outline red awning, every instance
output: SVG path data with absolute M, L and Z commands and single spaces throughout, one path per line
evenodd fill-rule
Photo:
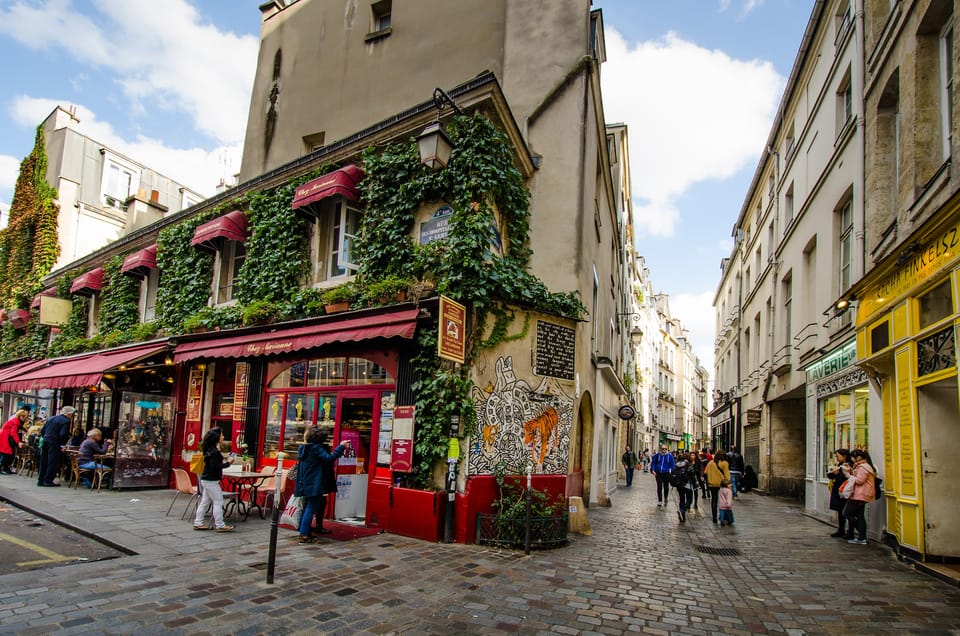
M 224 239 L 245 243 L 248 225 L 246 216 L 242 210 L 234 210 L 197 227 L 190 244 L 199 249 L 214 252 L 219 249 L 219 242 Z
M 318 347 L 329 343 L 367 340 L 375 338 L 389 338 L 393 337 L 412 338 L 415 332 L 418 308 L 384 315 L 377 315 L 269 332 L 184 343 L 177 346 L 174 359 L 177 363 L 200 358 L 244 358 L 280 354 Z
M 71 294 L 87 296 L 91 296 L 96 292 L 102 290 L 104 273 L 103 268 L 96 268 L 74 279 L 70 289 Z
M 126 257 L 121 268 L 121 273 L 139 278 L 143 278 L 147 276 L 149 271 L 157 267 L 156 258 L 157 248 L 157 244 L 153 244 Z
M 78 355 L 73 357 L 42 361 L 44 365 L 0 379 L 0 391 L 17 391 L 48 388 L 67 388 L 94 385 L 99 383 L 104 372 L 148 357 L 167 349 L 167 343 L 155 343 Z
M 353 163 L 306 183 L 296 188 L 295 194 L 292 204 L 292 209 L 296 210 L 331 196 L 339 195 L 353 201 L 359 201 L 360 195 L 357 185 L 364 176 L 362 170 Z
M 41 297 L 56 297 L 57 290 L 55 287 L 51 287 L 44 290 L 35 296 L 31 303 L 30 308 L 35 309 L 39 308 L 41 303 Z
M 0 382 L 4 381 L 19 374 L 24 373 L 37 367 L 46 364 L 47 360 L 27 360 L 14 363 L 6 366 L 0 369 Z

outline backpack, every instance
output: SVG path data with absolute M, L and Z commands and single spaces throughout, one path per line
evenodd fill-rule
M 191 473 L 198 475 L 202 475 L 204 468 L 204 458 L 203 453 L 199 452 L 195 452 L 191 458 L 189 468 Z
M 875 491 L 874 496 L 874 500 L 880 500 L 883 496 L 883 479 L 877 475 L 874 475 L 874 487 Z
M 675 488 L 681 488 L 687 486 L 689 480 L 688 477 L 688 468 L 676 468 L 670 475 L 670 484 Z

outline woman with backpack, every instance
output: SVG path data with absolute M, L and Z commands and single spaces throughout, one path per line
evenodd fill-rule
M 208 507 L 212 508 L 212 515 L 214 519 L 215 531 L 219 533 L 234 531 L 234 526 L 225 524 L 223 514 L 223 495 L 220 483 L 223 473 L 223 467 L 232 464 L 232 459 L 225 460 L 220 449 L 220 444 L 222 433 L 220 427 L 212 427 L 204 436 L 201 443 L 201 451 L 203 455 L 203 464 L 202 473 L 199 478 L 199 484 L 202 491 L 201 500 L 197 507 L 194 524 L 194 530 L 209 530 L 208 526 L 204 524 L 204 518 Z
M 846 478 L 843 471 L 844 467 L 850 468 L 850 451 L 844 448 L 835 450 L 835 464 L 828 469 L 827 476 L 831 481 L 829 509 L 836 511 L 838 527 L 830 536 L 840 538 L 845 537 L 848 539 L 852 538 L 853 528 L 850 526 L 850 535 L 847 536 L 845 528 L 846 522 L 846 518 L 843 514 L 843 509 L 847 501 L 840 496 L 840 488 L 843 484 Z
M 723 450 L 719 450 L 707 464 L 704 470 L 711 501 L 712 520 L 714 524 L 718 523 L 718 495 L 721 485 L 724 480 L 730 480 L 729 466 L 726 460 L 726 455 Z
M 867 545 L 865 507 L 868 502 L 873 501 L 876 497 L 875 481 L 876 477 L 876 470 L 867 451 L 860 449 L 856 449 L 851 452 L 850 456 L 854 463 L 852 469 L 844 469 L 845 474 L 854 480 L 853 493 L 848 499 L 844 508 L 844 514 L 848 521 L 848 543 L 860 545 Z M 856 530 L 857 537 L 853 537 L 853 530 Z
M 678 518 L 681 523 L 686 522 L 686 514 L 692 505 L 693 495 L 696 485 L 696 474 L 694 464 L 695 453 L 690 453 L 685 455 L 680 453 L 678 460 L 671 476 L 671 483 L 677 491 L 679 497 Z

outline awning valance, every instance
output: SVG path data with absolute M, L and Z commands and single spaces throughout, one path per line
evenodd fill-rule
M 92 270 L 74 279 L 71 286 L 70 291 L 73 294 L 85 296 L 91 296 L 96 292 L 101 290 L 103 285 L 104 269 L 101 267 Z
M 214 340 L 209 339 L 179 344 L 175 350 L 174 359 L 177 363 L 201 358 L 244 358 L 280 354 L 317 347 L 334 342 L 343 342 L 395 337 L 412 338 L 416 328 L 417 308 L 388 314 L 369 316 L 277 331 L 219 338 Z
M 192 246 L 206 251 L 215 252 L 220 248 L 220 241 L 225 239 L 245 243 L 248 224 L 246 216 L 242 210 L 235 210 L 198 226 L 191 241 Z
M 126 257 L 120 271 L 124 274 L 139 278 L 143 278 L 147 276 L 149 271 L 157 267 L 156 257 L 157 251 L 157 244 L 153 244 Z
M 15 362 L 0 369 L 0 382 L 16 376 L 43 365 L 46 364 L 46 360 L 27 360 L 25 361 Z
M 363 179 L 363 172 L 358 166 L 351 164 L 326 174 L 316 179 L 310 181 L 296 188 L 295 194 L 292 204 L 292 209 L 297 210 L 331 196 L 340 195 L 351 201 L 357 201 L 361 198 L 357 185 Z
M 34 389 L 45 389 L 82 387 L 99 384 L 104 372 L 150 357 L 168 348 L 167 343 L 156 343 L 90 353 L 64 358 L 43 361 L 43 365 L 0 379 L 0 391 L 18 391 Z
M 40 307 L 41 301 L 41 297 L 55 297 L 57 292 L 56 287 L 51 287 L 44 290 L 35 296 L 32 301 L 30 307 L 32 309 L 36 309 Z

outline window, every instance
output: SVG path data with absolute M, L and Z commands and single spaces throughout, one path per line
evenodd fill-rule
M 784 230 L 785 234 L 789 229 L 794 218 L 794 185 L 791 183 L 785 195 L 784 206 Z
M 216 278 L 214 282 L 216 291 L 215 298 L 216 304 L 227 303 L 235 299 L 235 283 L 245 257 L 245 244 L 229 240 L 225 240 L 222 248 L 217 253 L 218 259 L 215 264 Z
M 96 336 L 99 332 L 99 326 L 100 310 L 102 302 L 102 298 L 100 292 L 94 292 L 89 298 L 88 304 L 87 329 L 87 337 L 91 337 Z
M 849 2 L 840 5 L 839 10 L 835 17 L 836 29 L 835 45 L 839 46 L 843 41 L 845 36 L 849 30 L 852 23 L 851 16 L 851 10 Z
M 335 198 L 324 202 L 312 228 L 311 247 L 314 266 L 313 277 L 315 282 L 340 279 L 355 275 L 358 266 L 353 262 L 353 250 L 359 232 L 363 211 L 341 198 Z
M 953 46 L 953 30 L 952 23 L 943 28 L 940 38 L 940 71 L 941 93 L 940 103 L 943 151 L 943 160 L 948 159 L 951 155 L 952 126 L 953 120 L 952 112 L 953 58 L 954 53 Z
M 204 198 L 199 195 L 189 191 L 184 188 L 180 188 L 181 196 L 181 209 L 186 209 L 201 202 Z
M 302 154 L 306 155 L 323 147 L 325 143 L 325 134 L 324 130 L 319 132 L 308 135 L 302 137 Z
M 758 246 L 755 252 L 755 259 L 754 257 L 755 265 L 755 269 L 757 274 L 757 278 L 760 279 L 760 274 L 763 270 L 763 266 L 761 248 L 762 247 Z
M 849 392 L 839 393 L 819 401 L 819 415 L 821 430 L 820 438 L 822 442 L 821 451 L 820 477 L 825 479 L 830 466 L 835 464 L 835 450 L 841 449 L 869 448 L 868 419 L 868 391 L 866 386 L 860 386 Z
M 784 313 L 783 317 L 784 333 L 783 341 L 784 345 L 788 347 L 792 345 L 792 276 L 788 275 L 783 281 L 782 287 L 783 295 L 783 303 Z
M 838 257 L 838 294 L 842 294 L 851 286 L 851 271 L 853 259 L 853 224 L 852 199 L 847 199 L 837 212 L 837 217 L 839 234 Z
M 147 322 L 153 320 L 156 316 L 156 305 L 159 277 L 159 270 L 155 268 L 148 270 L 147 276 L 142 279 L 140 289 L 139 310 L 141 318 L 141 322 Z
M 848 69 L 845 74 L 839 85 L 836 98 L 837 116 L 837 121 L 836 128 L 838 136 L 845 131 L 853 119 L 853 89 L 851 79 L 851 71 Z
M 119 209 L 123 206 L 126 200 L 139 189 L 140 170 L 133 165 L 125 162 L 103 150 L 104 157 L 103 172 L 101 186 L 101 202 L 104 206 Z
M 774 221 L 771 221 L 768 227 L 767 238 L 767 245 L 768 263 L 772 263 L 774 255 L 775 239 L 775 230 Z
M 784 147 L 785 147 L 784 154 L 784 160 L 789 161 L 795 149 L 795 138 L 794 127 L 791 123 L 789 131 L 786 135 Z
M 599 318 L 598 314 L 599 308 L 599 280 L 595 265 L 593 271 L 592 309 L 591 314 L 592 318 L 593 330 L 592 336 L 593 342 L 593 352 L 599 352 Z
M 381 0 L 371 5 L 372 12 L 372 32 L 379 32 L 388 29 L 392 26 L 391 16 L 392 12 L 392 0 Z
M 919 312 L 919 323 L 921 330 L 953 314 L 953 305 L 951 281 L 948 277 L 946 280 L 918 298 Z

